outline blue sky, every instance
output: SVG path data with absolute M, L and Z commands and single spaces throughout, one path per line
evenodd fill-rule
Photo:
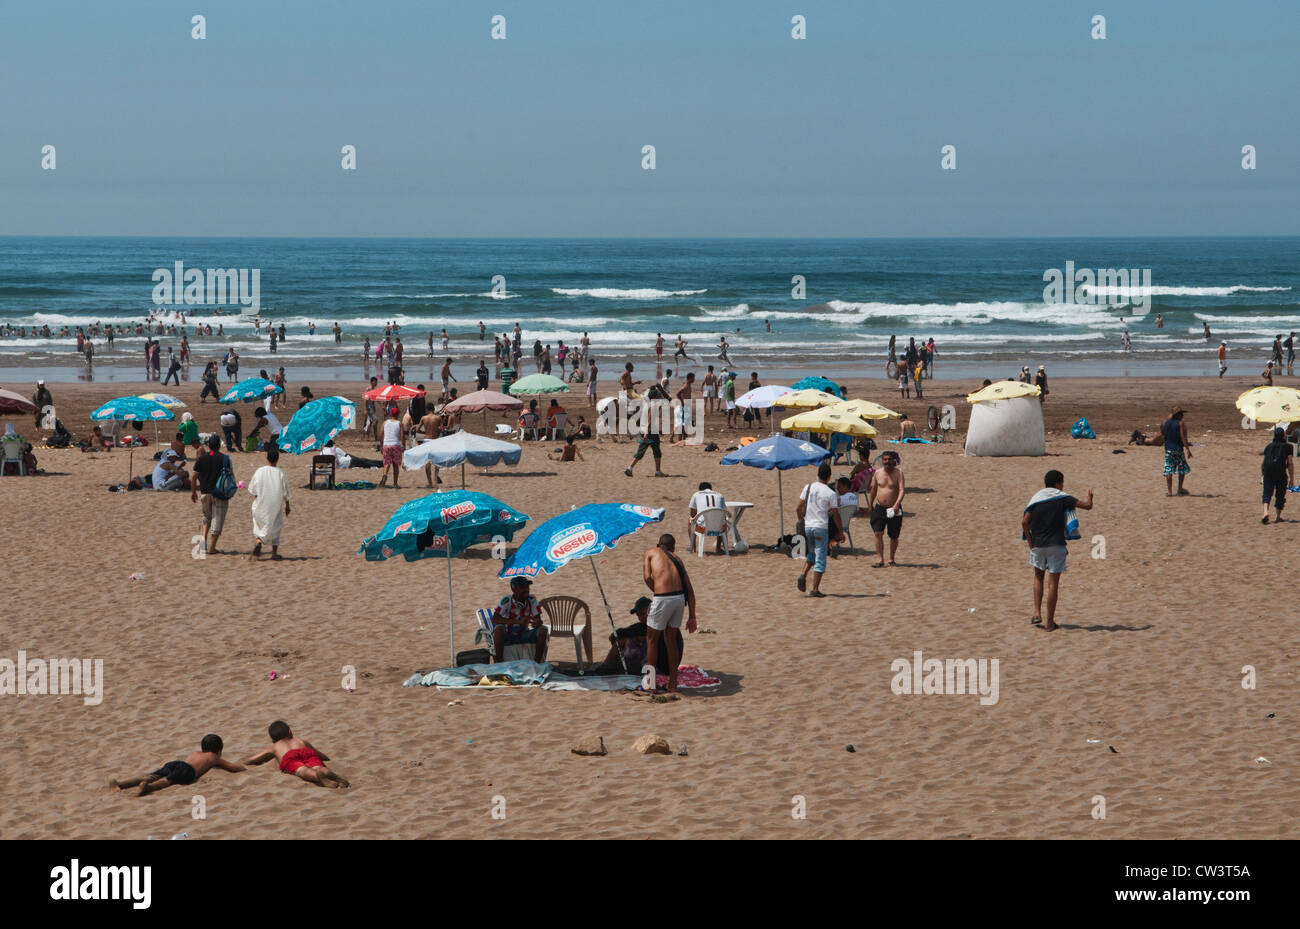
M 0 6 L 0 234 L 524 236 L 905 236 L 1289 234 L 1300 233 L 1300 3 L 1289 0 L 934 2 L 714 0 L 636 2 L 413 0 L 238 2 L 9 0 Z M 940 170 L 940 147 L 957 146 L 957 171 Z M 358 171 L 339 167 L 344 143 L 358 147 Z M 1259 169 L 1242 171 L 1240 149 L 1256 145 Z M 207 16 L 207 40 L 189 38 L 194 13 Z M 40 170 L 40 150 L 56 145 L 57 171 Z M 807 16 L 807 40 L 791 39 L 791 16 Z M 641 170 L 643 144 L 657 146 L 657 170 Z M 1106 15 L 1108 39 L 1092 41 L 1090 19 Z M 508 39 L 492 41 L 490 19 L 505 14 Z

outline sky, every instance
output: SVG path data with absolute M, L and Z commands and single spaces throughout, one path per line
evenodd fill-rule
M 1293 0 L 1089 0 L 882 1 L 870 0 L 599 0 L 370 0 L 364 3 L 333 0 L 113 0 L 0 0 L 0 235 L 583 237 L 711 237 L 1287 235 L 1300 233 L 1300 4 Z M 356 146 L 356 171 L 341 168 L 343 145 Z M 192 15 L 206 16 L 206 39 L 192 39 Z M 956 170 L 941 169 L 941 148 L 956 148 Z M 492 16 L 505 16 L 506 39 L 492 40 Z M 1256 147 L 1257 169 L 1241 168 L 1245 144 Z M 55 145 L 56 170 L 40 167 L 45 145 Z M 791 38 L 795 14 L 806 17 L 806 39 Z M 1106 39 L 1091 38 L 1096 14 L 1106 15 Z M 655 145 L 656 169 L 642 169 L 644 145 Z

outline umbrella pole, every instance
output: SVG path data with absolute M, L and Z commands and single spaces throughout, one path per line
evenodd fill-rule
M 784 523 L 784 510 L 781 471 L 778 467 L 778 490 L 779 508 L 780 530 L 780 540 L 778 549 L 784 546 L 785 542 Z
M 607 612 L 612 631 L 617 635 L 617 629 L 612 618 L 612 614 L 601 584 L 596 566 L 594 561 L 594 557 L 589 555 L 588 558 Z M 626 663 L 626 660 L 620 648 L 618 648 L 619 658 L 625 673 L 629 673 Z
M 449 615 L 449 625 L 451 658 L 450 667 L 455 667 L 454 626 L 454 607 L 451 566 L 451 559 L 449 555 L 446 559 L 447 563 L 448 583 Z
M 133 472 L 133 464 L 134 446 L 133 444 L 129 451 L 128 480 L 127 485 L 128 489 Z
M 464 460 L 462 460 L 461 465 L 462 486 L 462 490 L 464 490 L 466 486 L 465 473 L 465 467 Z

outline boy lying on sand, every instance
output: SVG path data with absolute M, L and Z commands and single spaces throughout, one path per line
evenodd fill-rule
M 110 786 L 119 789 L 127 789 L 140 785 L 138 796 L 144 796 L 172 785 L 189 785 L 194 783 L 213 767 L 234 773 L 246 770 L 244 766 L 221 758 L 224 743 L 218 735 L 208 734 L 202 740 L 200 750 L 189 754 L 184 759 L 169 762 L 150 774 L 122 779 L 109 779 Z
M 272 748 L 246 759 L 245 764 L 250 765 L 262 764 L 274 758 L 279 760 L 280 769 L 283 773 L 295 775 L 305 780 L 323 787 L 346 788 L 350 786 L 349 782 L 323 764 L 329 757 L 314 748 L 309 742 L 295 737 L 287 723 L 277 720 L 268 726 L 268 733 L 273 743 Z

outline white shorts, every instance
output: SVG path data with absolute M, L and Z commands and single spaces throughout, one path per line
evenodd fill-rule
M 716 385 L 706 385 L 704 388 L 704 398 L 715 398 L 717 395 L 717 390 Z
M 1051 574 L 1062 574 L 1066 569 L 1067 546 L 1062 545 L 1030 548 L 1030 565 L 1036 569 L 1044 570 Z
M 686 599 L 684 592 L 667 596 L 655 595 L 647 614 L 647 628 L 663 631 L 670 627 L 681 628 Z
M 729 412 L 733 411 L 737 409 L 737 404 L 733 401 L 727 401 L 726 410 Z

